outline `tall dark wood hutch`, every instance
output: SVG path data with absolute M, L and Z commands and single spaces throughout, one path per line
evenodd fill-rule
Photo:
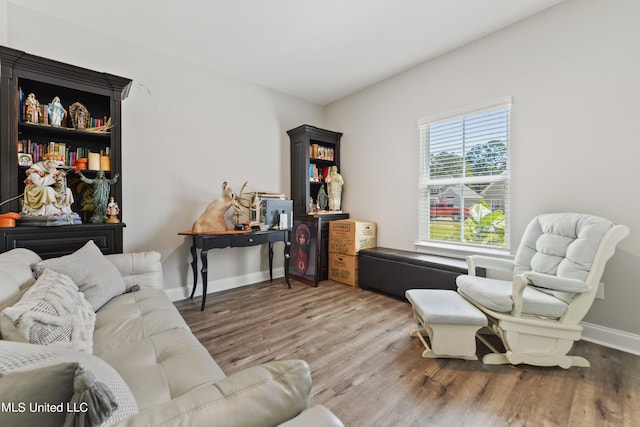
M 0 46 L 0 202 L 18 196 L 23 192 L 27 166 L 18 164 L 18 155 L 34 145 L 63 144 L 67 153 L 79 150 L 107 153 L 110 157 L 110 171 L 105 173 L 107 178 L 120 174 L 119 179 L 111 188 L 111 194 L 119 204 L 121 209 L 125 209 L 122 198 L 121 119 L 121 102 L 127 97 L 131 84 L 130 79 L 90 70 L 29 54 L 18 50 Z M 122 253 L 124 224 L 88 224 L 85 220 L 91 212 L 82 212 L 79 176 L 73 172 L 68 173 L 68 183 L 74 194 L 73 211 L 82 215 L 84 224 L 42 227 L 18 225 L 12 228 L 0 228 L 0 252 L 19 247 L 33 249 L 45 258 L 73 252 L 89 240 L 94 240 L 104 253 Z M 112 127 L 106 132 L 93 132 L 71 128 L 66 119 L 59 128 L 46 123 L 28 123 L 23 116 L 23 98 L 33 92 L 41 104 L 50 103 L 55 96 L 59 97 L 65 109 L 75 102 L 82 103 L 98 124 L 111 118 Z M 21 208 L 18 199 L 0 206 L 0 212 L 20 212 Z M 87 170 L 84 174 L 90 178 L 95 177 L 95 171 Z
M 310 216 L 318 220 L 318 248 L 316 255 L 317 274 L 314 279 L 301 280 L 317 286 L 318 282 L 328 279 L 328 233 L 330 220 L 349 219 L 349 213 L 317 213 L 310 207 L 317 204 L 318 194 L 322 186 L 326 186 L 324 178 L 329 168 L 336 166 L 340 172 L 340 141 L 343 133 L 323 129 L 309 125 L 302 125 L 287 132 L 290 138 L 291 150 L 291 198 L 293 199 L 294 225 L 298 222 L 308 222 Z M 290 240 L 295 245 L 293 235 Z M 296 276 L 293 268 L 291 275 Z

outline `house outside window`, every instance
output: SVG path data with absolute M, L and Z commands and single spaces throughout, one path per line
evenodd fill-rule
M 458 246 L 475 246 L 497 249 L 509 249 L 509 188 L 510 180 L 509 153 L 510 139 L 509 135 L 511 98 L 505 98 L 455 113 L 419 120 L 418 125 L 420 133 L 419 236 L 419 245 L 450 244 Z

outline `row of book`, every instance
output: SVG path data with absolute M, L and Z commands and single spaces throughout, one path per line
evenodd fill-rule
M 331 167 L 329 166 L 320 168 L 316 165 L 312 163 L 309 168 L 309 174 L 310 182 L 323 182 L 330 173 Z
M 309 155 L 311 158 L 318 159 L 333 161 L 334 159 L 334 148 L 315 143 L 309 145 Z
M 90 149 L 83 147 L 78 147 L 74 149 L 71 149 L 67 147 L 66 143 L 52 141 L 46 144 L 33 142 L 29 139 L 23 139 L 18 142 L 18 152 L 31 155 L 32 161 L 33 163 L 41 161 L 45 154 L 51 153 L 60 155 L 64 160 L 66 165 L 71 166 L 75 166 L 77 159 L 89 157 Z M 105 150 L 100 150 L 100 156 L 110 156 L 110 147 L 106 147 Z

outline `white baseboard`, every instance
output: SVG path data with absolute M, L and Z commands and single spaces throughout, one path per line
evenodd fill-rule
M 217 292 L 249 285 L 269 280 L 269 271 L 263 271 L 245 275 L 215 280 L 208 280 L 207 294 L 209 295 Z M 189 298 L 192 288 L 192 282 L 186 286 L 175 288 L 165 289 L 166 293 L 172 301 L 177 301 Z M 277 278 L 284 277 L 284 268 L 273 268 L 273 279 Z M 194 296 L 201 296 L 203 291 L 201 277 L 199 277 L 198 286 Z
M 585 322 L 581 322 L 583 327 L 582 338 L 583 340 L 636 355 L 640 355 L 640 335 L 637 335 L 622 331 L 613 329 L 598 325 L 592 324 Z

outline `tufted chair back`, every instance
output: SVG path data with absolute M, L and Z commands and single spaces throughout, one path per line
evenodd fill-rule
M 594 257 L 602 239 L 606 233 L 614 224 L 603 218 L 585 214 L 567 213 L 540 214 L 529 223 L 515 257 L 514 275 L 518 275 L 530 271 L 547 274 L 562 278 L 581 280 L 585 280 L 591 268 Z

